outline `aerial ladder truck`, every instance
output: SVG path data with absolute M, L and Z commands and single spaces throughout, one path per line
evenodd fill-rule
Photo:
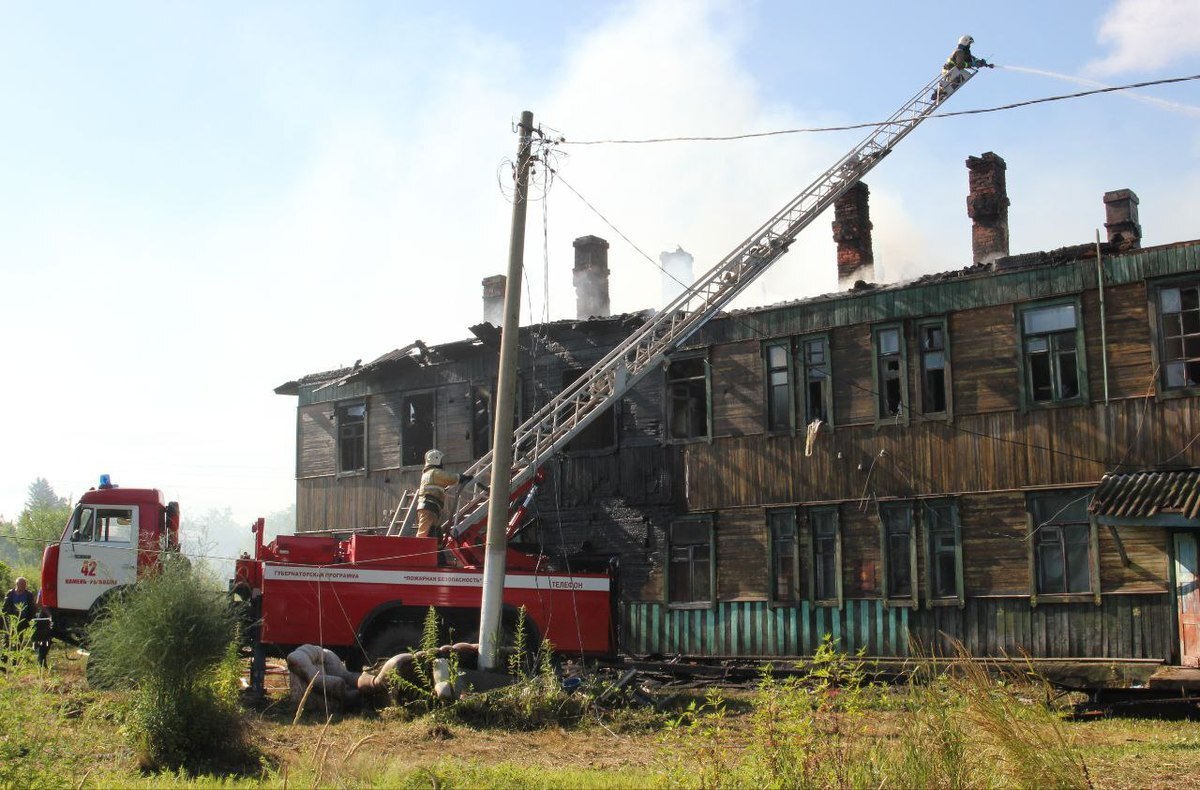
M 353 659 L 386 657 L 419 643 L 426 611 L 433 605 L 459 641 L 477 641 L 488 497 L 508 494 L 510 504 L 506 538 L 518 533 L 543 475 L 543 465 L 742 292 L 786 251 L 799 233 L 889 154 L 903 139 L 978 72 L 969 67 L 950 85 L 941 74 L 920 88 L 889 118 L 871 127 L 866 137 L 599 362 L 515 429 L 509 492 L 479 490 L 460 499 L 440 538 L 355 532 L 343 541 L 330 534 L 281 535 L 264 544 L 262 520 L 257 521 L 254 554 L 238 560 L 232 590 L 249 602 L 256 646 L 278 653 L 304 643 L 320 644 Z M 548 557 L 508 547 L 501 629 L 512 631 L 519 608 L 524 608 L 533 642 L 547 638 L 561 653 L 602 656 L 616 653 L 617 593 L 613 569 L 552 571 Z M 66 546 L 74 539 L 69 527 L 59 546 L 48 549 L 43 569 L 44 602 L 62 612 L 66 590 L 88 590 L 90 600 L 70 599 L 73 608 L 86 610 L 110 589 L 94 582 L 97 576 L 116 586 L 125 577 L 63 560 L 91 554 L 86 546 Z M 489 452 L 465 471 L 479 481 L 491 474 L 492 456 Z M 132 538 L 134 545 L 156 545 L 159 537 Z M 159 522 L 147 518 L 136 526 L 156 529 Z M 133 497 L 137 489 L 120 489 Z

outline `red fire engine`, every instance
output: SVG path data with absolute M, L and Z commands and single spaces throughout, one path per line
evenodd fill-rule
M 483 571 L 483 522 L 465 531 L 440 538 L 355 533 L 343 540 L 324 534 L 284 535 L 264 545 L 261 519 L 255 525 L 255 554 L 238 560 L 233 591 L 252 605 L 252 621 L 261 623 L 260 642 L 275 651 L 304 643 L 322 644 L 350 659 L 388 657 L 420 643 L 423 623 L 430 606 L 435 606 L 449 638 L 458 641 L 478 642 L 479 610 Z M 615 653 L 616 566 L 597 572 L 583 572 L 577 563 L 554 570 L 548 557 L 510 546 L 507 553 L 502 630 L 510 633 L 516 628 L 519 610 L 525 608 L 528 645 L 547 638 L 560 653 L 602 657 Z M 541 475 L 514 492 L 508 537 L 517 534 Z
M 157 565 L 161 551 L 178 551 L 179 507 L 176 502 L 166 502 L 161 491 L 154 489 L 124 489 L 112 484 L 108 475 L 102 475 L 98 487 L 86 492 L 75 507 L 59 542 L 46 547 L 41 570 L 41 601 L 53 614 L 56 635 L 68 641 L 77 641 L 82 628 L 115 590 L 133 583 L 146 569 Z

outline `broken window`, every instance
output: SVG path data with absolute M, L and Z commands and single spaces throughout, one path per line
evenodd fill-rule
M 876 379 L 879 405 L 878 416 L 881 419 L 905 417 L 905 358 L 903 346 L 903 336 L 899 327 L 884 327 L 875 329 Z
M 709 433 L 709 396 L 708 363 L 704 357 L 694 356 L 670 362 L 666 374 L 668 438 L 676 441 L 708 438 Z
M 667 570 L 668 602 L 672 604 L 712 604 L 714 584 L 712 558 L 712 517 L 687 517 L 676 520 L 670 525 L 668 538 L 669 564 Z
M 423 466 L 425 453 L 435 445 L 434 392 L 407 395 L 401 399 L 401 461 L 404 466 Z
M 810 596 L 815 602 L 840 606 L 842 594 L 841 569 L 841 547 L 838 514 L 836 507 L 809 508 L 807 515 L 810 531 Z
M 927 551 L 927 597 L 932 601 L 952 600 L 962 604 L 962 579 L 961 534 L 956 505 L 951 501 L 925 501 L 922 506 L 923 523 L 928 540 Z
M 1021 323 L 1026 394 L 1030 403 L 1052 403 L 1077 399 L 1081 397 L 1082 361 L 1078 351 L 1078 312 L 1076 304 L 1068 303 L 1024 309 L 1021 313 Z
M 768 511 L 767 517 L 770 536 L 770 544 L 772 571 L 772 601 L 781 604 L 794 604 L 799 597 L 798 580 L 798 562 L 796 528 L 796 514 L 793 509 Z
M 1200 284 L 1181 284 L 1159 288 L 1158 293 L 1158 305 L 1160 332 L 1160 363 L 1162 370 L 1162 389 L 1178 389 L 1200 386 Z
M 1090 494 L 1077 492 L 1029 494 L 1029 505 L 1032 516 L 1034 563 L 1037 594 L 1067 594 L 1092 592 L 1093 533 L 1087 512 Z
M 361 403 L 339 405 L 336 409 L 336 419 L 338 447 L 338 472 L 344 474 L 362 472 L 366 467 L 366 403 Z
M 491 438 L 493 424 L 492 409 L 492 394 L 489 388 L 481 386 L 472 386 L 470 393 L 472 453 L 474 458 L 480 458 L 491 450 L 492 443 Z
M 916 563 L 912 510 L 911 504 L 907 503 L 880 504 L 879 514 L 881 521 L 881 548 L 883 556 L 885 597 L 889 599 L 911 598 L 915 601 L 914 587 L 916 572 Z
M 827 337 L 822 336 L 800 340 L 799 358 L 804 386 L 804 415 L 806 425 L 818 419 L 829 425 L 832 421 L 832 390 Z
M 605 407 L 597 417 L 565 446 L 565 451 L 594 451 L 612 449 L 616 444 L 616 411 L 615 406 L 620 400 L 616 399 Z M 564 390 L 581 377 L 585 371 L 577 369 L 563 371 L 562 384 Z
M 767 430 L 775 432 L 782 431 L 790 431 L 793 427 L 793 400 L 790 340 L 768 343 L 764 349 L 766 375 Z
M 941 415 L 949 412 L 949 366 L 946 337 L 946 325 L 942 319 L 935 322 L 922 323 L 918 326 L 921 360 L 921 385 L 922 411 L 924 415 Z

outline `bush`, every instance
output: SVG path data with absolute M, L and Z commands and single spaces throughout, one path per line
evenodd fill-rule
M 88 668 L 88 678 L 116 688 L 132 685 L 136 690 L 128 728 L 145 768 L 194 770 L 212 767 L 214 760 L 243 760 L 250 756 L 245 741 L 243 723 L 236 704 L 240 664 L 237 652 L 237 620 L 235 611 L 220 590 L 181 557 L 168 556 L 160 572 L 112 601 L 89 633 L 91 655 Z

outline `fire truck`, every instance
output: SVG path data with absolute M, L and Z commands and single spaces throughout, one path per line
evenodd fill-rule
M 99 485 L 85 493 L 73 510 L 60 541 L 45 548 L 41 570 L 41 603 L 53 613 L 55 634 L 66 641 L 78 642 L 85 625 L 117 590 L 134 583 L 138 577 L 159 563 L 161 551 L 178 552 L 180 510 L 177 502 L 167 502 L 158 489 L 123 489 L 112 483 L 109 475 L 101 475 Z
M 439 538 L 405 535 L 402 530 L 344 530 L 348 533 L 283 535 L 264 545 L 262 520 L 255 525 L 255 553 L 239 559 L 232 590 L 247 603 L 257 646 L 278 650 L 302 643 L 324 644 L 349 658 L 386 656 L 418 643 L 427 608 L 434 606 L 457 640 L 477 641 L 488 492 L 481 487 L 461 499 Z M 978 72 L 976 65 L 935 75 L 887 119 L 872 126 L 865 138 L 689 287 L 514 431 L 506 537 L 516 536 L 542 476 L 542 465 L 643 378 L 663 365 L 667 357 L 785 253 L 797 235 L 886 156 L 893 148 Z M 80 622 L 109 595 L 156 561 L 157 552 L 177 550 L 178 507 L 165 503 L 157 490 L 118 489 L 107 482 L 84 496 L 59 544 L 47 548 L 43 572 L 44 600 L 64 622 Z M 618 597 L 616 570 L 571 563 L 555 564 L 538 551 L 508 545 L 502 630 L 515 629 L 518 609 L 525 608 L 531 641 L 548 639 L 563 653 L 604 656 L 617 649 L 615 605 Z M 489 452 L 465 471 L 476 481 L 490 477 L 493 456 Z
M 254 555 L 238 559 L 232 592 L 247 603 L 255 640 L 275 652 L 304 643 L 317 643 L 336 651 L 352 663 L 390 656 L 420 644 L 424 620 L 430 607 L 436 607 L 445 640 L 477 642 L 482 582 L 485 520 L 439 538 L 358 531 L 341 540 L 337 534 L 282 534 L 264 546 L 262 519 L 252 527 L 256 536 Z M 617 577 L 615 564 L 582 557 L 554 562 L 534 548 L 508 544 L 501 631 L 511 639 L 524 609 L 527 646 L 535 646 L 546 638 L 561 653 L 597 657 L 616 654 Z M 513 492 L 506 538 L 517 536 L 543 475 L 539 474 Z

